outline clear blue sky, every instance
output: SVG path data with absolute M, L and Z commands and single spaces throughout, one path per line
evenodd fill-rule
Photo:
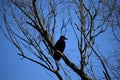
M 0 30 L 0 80 L 42 80 L 46 78 L 46 79 L 48 78 L 50 80 L 50 76 L 48 76 L 46 72 L 43 68 L 36 64 L 32 62 L 25 59 L 21 60 L 21 57 L 17 55 L 18 51 L 4 36 Z M 100 46 L 100 50 L 104 52 L 106 55 L 106 52 L 111 50 L 113 46 L 114 47 L 117 46 L 117 42 L 113 42 L 115 41 L 113 40 L 112 39 L 108 34 L 110 33 L 108 30 L 108 33 L 104 35 L 102 35 L 97 39 L 98 43 Z M 69 32 L 67 36 L 68 38 L 66 50 L 66 54 L 68 54 L 70 53 L 68 52 L 73 51 L 68 49 L 72 49 L 74 50 L 71 46 L 73 43 L 72 44 L 70 40 L 73 39 L 74 42 L 74 40 L 69 34 Z M 72 54 L 70 54 L 70 55 L 74 55 Z
M 2 34 L 0 30 L 0 80 L 42 80 L 48 77 L 47 75 L 43 75 L 45 74 L 43 73 L 47 74 L 46 73 L 43 68 L 36 64 L 32 62 L 25 59 L 21 60 L 21 57 L 17 55 L 18 51 L 3 35 Z

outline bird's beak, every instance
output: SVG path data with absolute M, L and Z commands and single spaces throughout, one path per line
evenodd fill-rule
M 66 37 L 65 40 L 68 40 Z

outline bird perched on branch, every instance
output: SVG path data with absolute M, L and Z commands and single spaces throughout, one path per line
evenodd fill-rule
M 62 35 L 56 43 L 55 45 L 55 49 L 53 58 L 57 61 L 61 60 L 59 59 L 61 58 L 59 53 L 55 51 L 58 50 L 63 53 L 63 52 L 65 48 L 65 40 L 67 40 L 67 38 L 66 37 Z

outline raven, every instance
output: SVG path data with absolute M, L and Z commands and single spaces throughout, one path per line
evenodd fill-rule
M 66 37 L 62 35 L 56 43 L 55 45 L 55 49 L 53 57 L 56 61 L 59 61 L 60 59 L 60 54 L 57 52 L 55 51 L 58 50 L 63 53 L 63 52 L 65 48 L 65 40 L 67 40 L 67 38 Z

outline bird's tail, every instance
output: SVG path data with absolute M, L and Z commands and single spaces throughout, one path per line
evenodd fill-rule
M 58 61 L 55 61 L 57 67 L 57 71 L 59 71 L 60 68 L 59 67 Z

